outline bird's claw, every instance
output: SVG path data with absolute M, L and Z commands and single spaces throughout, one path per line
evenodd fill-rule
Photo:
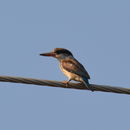
M 67 81 L 63 81 L 63 82 L 66 86 L 67 88 L 69 86 L 69 82 Z

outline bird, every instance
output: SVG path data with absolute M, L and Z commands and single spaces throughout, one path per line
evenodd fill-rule
M 64 74 L 65 75 L 68 77 L 68 81 L 66 81 L 66 85 L 68 85 L 71 80 L 78 81 L 78 82 L 82 82 L 89 90 L 94 91 L 90 85 L 88 79 L 89 81 L 90 77 L 88 73 L 82 64 L 77 60 L 76 61 L 76 57 L 75 59 L 73 55 L 68 49 L 62 48 L 54 48 L 56 49 L 52 49 L 54 50 L 48 53 L 41 53 L 40 56 L 48 56 L 56 58 L 59 62 L 60 63 L 59 65 L 61 70 Z

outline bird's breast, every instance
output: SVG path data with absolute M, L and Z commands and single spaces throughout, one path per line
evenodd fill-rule
M 63 68 L 63 67 L 60 63 L 60 67 L 61 71 L 65 74 L 63 75 L 66 75 L 69 79 L 77 81 L 81 81 L 81 77 L 71 72 L 70 72 Z

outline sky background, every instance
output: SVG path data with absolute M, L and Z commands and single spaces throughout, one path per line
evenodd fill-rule
M 60 47 L 66 48 L 72 51 L 75 57 L 85 66 L 91 77 L 90 83 L 108 85 L 125 87 L 130 88 L 130 0 L 50 0 L 0 0 L 0 60 L 1 58 L 0 67 L 0 75 L 17 76 L 62 81 L 67 79 L 60 71 L 58 67 L 58 61 L 52 58 L 40 57 L 39 54 L 45 52 L 51 51 L 53 48 Z M 130 129 L 130 96 L 128 95 L 100 92 L 94 92 L 79 90 L 45 87 L 40 86 L 10 83 L 0 83 L 0 129 L 3 130 L 78 130 L 115 130 Z

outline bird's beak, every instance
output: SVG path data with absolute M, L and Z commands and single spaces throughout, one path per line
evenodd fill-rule
M 41 56 L 48 56 L 55 57 L 57 55 L 53 52 L 48 52 L 50 53 L 43 53 L 39 55 Z

